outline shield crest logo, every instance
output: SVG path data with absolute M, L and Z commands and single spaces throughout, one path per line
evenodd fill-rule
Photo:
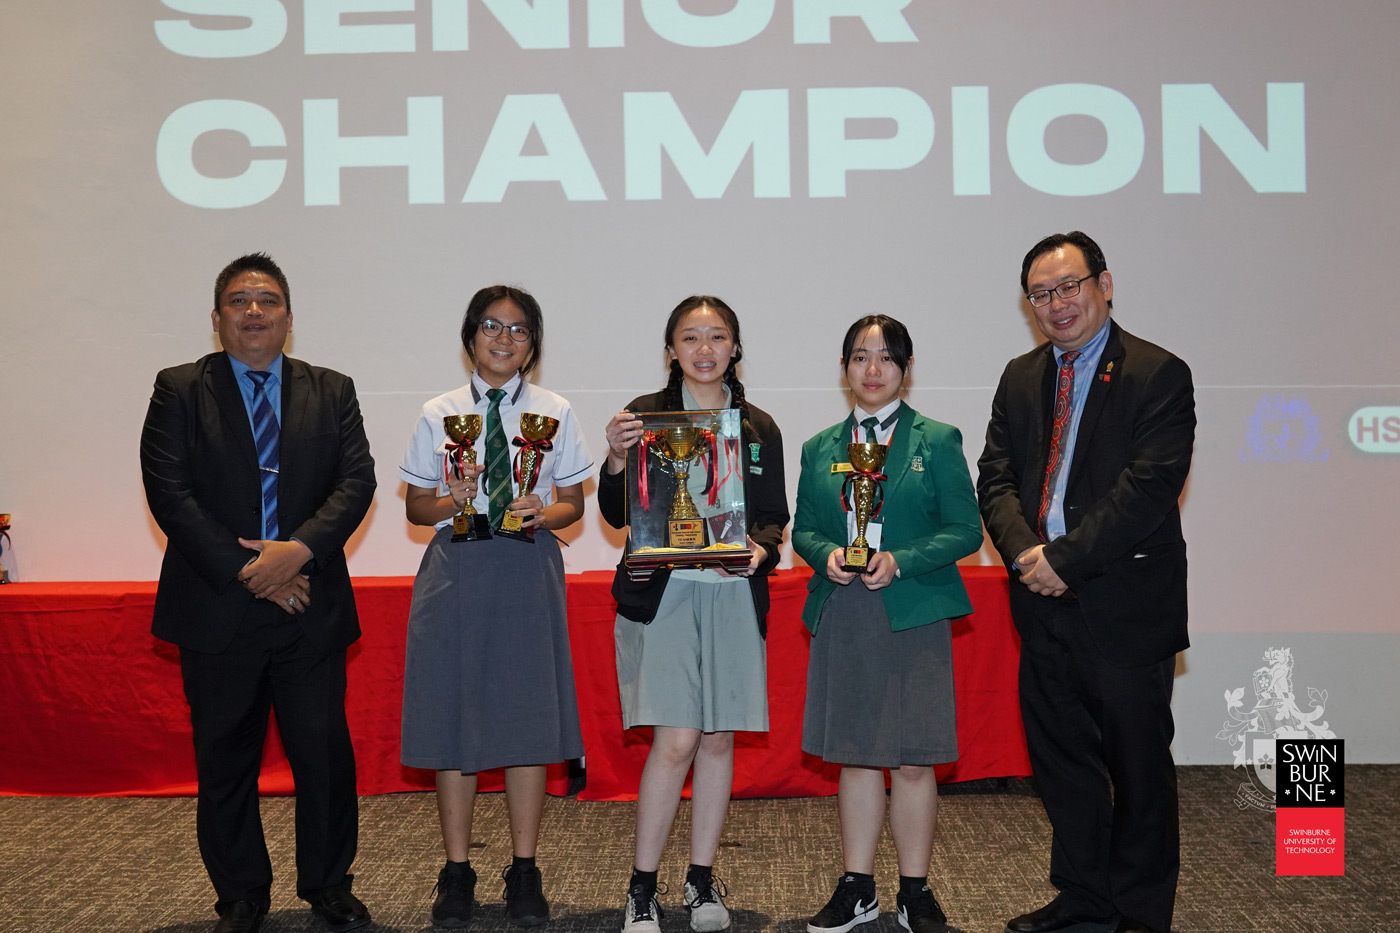
M 1276 745 L 1277 739 L 1273 733 L 1246 733 L 1246 746 L 1249 750 L 1250 780 L 1271 797 L 1276 793 L 1277 753 Z

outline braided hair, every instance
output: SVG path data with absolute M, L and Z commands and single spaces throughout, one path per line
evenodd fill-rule
M 705 295 L 694 295 L 685 299 L 673 309 L 666 323 L 664 339 L 668 349 L 674 346 L 674 333 L 687 315 L 694 310 L 707 307 L 716 312 L 730 329 L 734 350 L 723 376 L 724 383 L 731 391 L 731 407 L 739 409 L 741 417 L 741 429 L 752 436 L 753 429 L 744 387 L 738 377 L 737 368 L 743 357 L 739 320 L 732 308 L 719 297 Z M 678 359 L 671 359 L 668 382 L 663 391 L 663 402 L 669 410 L 684 410 L 682 391 L 684 374 Z

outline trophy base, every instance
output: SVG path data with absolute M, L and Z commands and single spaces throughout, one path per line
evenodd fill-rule
M 507 512 L 502 519 L 500 526 L 495 532 L 496 536 L 510 538 L 528 543 L 535 543 L 534 527 L 524 527 L 521 519 L 511 513 Z
M 841 569 L 848 573 L 855 573 L 866 574 L 870 573 L 869 565 L 872 549 L 867 547 L 846 546 L 845 551 L 845 561 Z
M 454 517 L 452 526 L 453 530 L 452 542 L 477 541 L 492 538 L 488 516 L 480 513 L 473 514 L 459 514 Z
M 746 547 L 722 544 L 700 549 L 662 548 L 645 548 L 627 551 L 623 562 L 632 581 L 646 581 L 660 568 L 697 568 L 718 567 L 732 572 L 748 567 L 754 552 Z

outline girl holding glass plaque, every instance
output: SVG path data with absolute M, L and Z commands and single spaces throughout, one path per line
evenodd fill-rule
M 804 443 L 792 546 L 815 572 L 802 617 L 812 633 L 802 749 L 841 766 L 838 806 L 845 869 L 828 904 L 807 923 L 810 933 L 841 933 L 878 918 L 873 858 L 886 814 L 885 769 L 890 773 L 889 815 L 899 863 L 898 921 L 913 933 L 942 933 L 947 919 L 926 883 L 938 803 L 933 765 L 957 759 L 950 619 L 973 611 L 955 561 L 979 549 L 982 539 L 980 517 L 958 430 L 920 415 L 900 398 L 914 353 L 907 328 L 887 315 L 867 315 L 850 326 L 843 343 L 842 366 L 854 403 L 853 414 Z M 883 444 L 883 463 L 865 471 L 880 485 L 866 535 L 870 548 L 865 572 L 851 570 L 847 546 L 857 537 L 851 478 L 862 470 L 851 444 Z
M 719 931 L 730 925 L 723 884 L 712 873 L 732 787 L 734 731 L 767 731 L 765 622 L 768 605 L 767 575 L 778 562 L 783 530 L 789 519 L 785 489 L 781 434 L 771 417 L 748 402 L 736 371 L 742 356 L 739 322 L 733 310 L 717 297 L 692 295 L 672 310 L 663 334 L 671 375 L 664 390 L 637 398 L 607 423 L 608 456 L 600 474 L 598 498 L 602 516 L 616 528 L 629 524 L 625 471 L 628 452 L 643 437 L 643 423 L 630 413 L 738 408 L 742 417 L 738 464 L 717 464 L 716 472 L 726 476 L 731 465 L 742 478 L 752 560 L 730 575 L 718 569 L 658 569 L 645 581 L 633 581 L 620 561 L 612 589 L 620 607 L 615 626 L 617 664 L 624 728 L 652 725 L 655 733 L 639 787 L 634 863 L 622 929 L 628 933 L 656 933 L 659 929 L 658 868 L 688 773 L 693 767 L 690 863 L 682 894 L 692 930 Z M 697 502 L 703 498 L 705 470 L 691 470 L 689 488 Z
M 564 567 L 553 533 L 576 522 L 583 513 L 582 483 L 592 470 L 591 456 L 567 400 L 524 380 L 540 358 L 543 325 L 539 303 L 522 289 L 498 285 L 479 290 L 469 302 L 460 336 L 475 369 L 468 384 L 426 403 L 399 471 L 407 485 L 406 510 L 410 523 L 437 527 L 415 579 L 407 634 L 401 760 L 406 766 L 437 770 L 437 803 L 447 861 L 439 875 L 431 920 L 440 927 L 465 927 L 474 907 L 476 874 L 468 859 L 478 771 L 503 767 L 514 859 L 503 873 L 507 918 L 520 927 L 545 923 L 549 915 L 535 856 L 546 786 L 546 764 L 583 755 L 566 619 Z M 557 431 L 528 458 L 539 463 L 537 487 L 525 496 L 511 482 L 514 449 L 532 441 L 520 424 L 526 414 L 557 419 Z M 501 536 L 454 536 L 453 519 L 469 502 L 498 529 L 506 511 L 517 515 L 536 535 L 534 543 Z M 468 414 L 479 434 L 449 437 L 443 419 Z M 469 445 L 479 454 L 480 464 L 461 456 Z

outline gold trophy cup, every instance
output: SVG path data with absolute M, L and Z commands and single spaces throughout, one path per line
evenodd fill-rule
M 531 494 L 538 481 L 543 452 L 552 448 L 552 440 L 560 425 L 559 419 L 539 414 L 523 413 L 520 420 L 521 437 L 516 438 L 514 443 L 521 448 L 516 455 L 516 468 L 522 497 Z M 507 511 L 501 521 L 497 534 L 534 544 L 534 526 L 523 528 L 522 519 Z
M 845 560 L 842 569 L 848 572 L 869 573 L 869 562 L 872 550 L 866 538 L 866 532 L 872 515 L 878 513 L 877 494 L 882 493 L 880 481 L 874 477 L 884 465 L 888 451 L 888 446 L 874 443 L 850 443 L 848 447 L 848 456 L 853 472 L 847 482 L 851 485 L 853 504 L 856 517 L 856 539 L 845 548 Z
M 483 420 L 480 414 L 460 414 L 444 416 L 444 429 L 447 437 L 454 447 L 449 451 L 446 458 L 451 468 L 444 466 L 449 478 L 460 480 L 467 478 L 462 463 L 475 466 L 477 462 L 473 444 L 482 431 Z M 460 513 L 453 517 L 453 542 L 485 540 L 491 537 L 489 518 L 476 510 L 472 501 L 468 500 Z
M 688 489 L 689 464 L 703 454 L 705 441 L 703 432 L 693 425 L 668 427 L 651 433 L 652 450 L 661 459 L 671 465 L 676 482 L 676 487 L 668 517 L 668 546 L 674 548 L 703 548 L 705 544 L 704 524 Z

